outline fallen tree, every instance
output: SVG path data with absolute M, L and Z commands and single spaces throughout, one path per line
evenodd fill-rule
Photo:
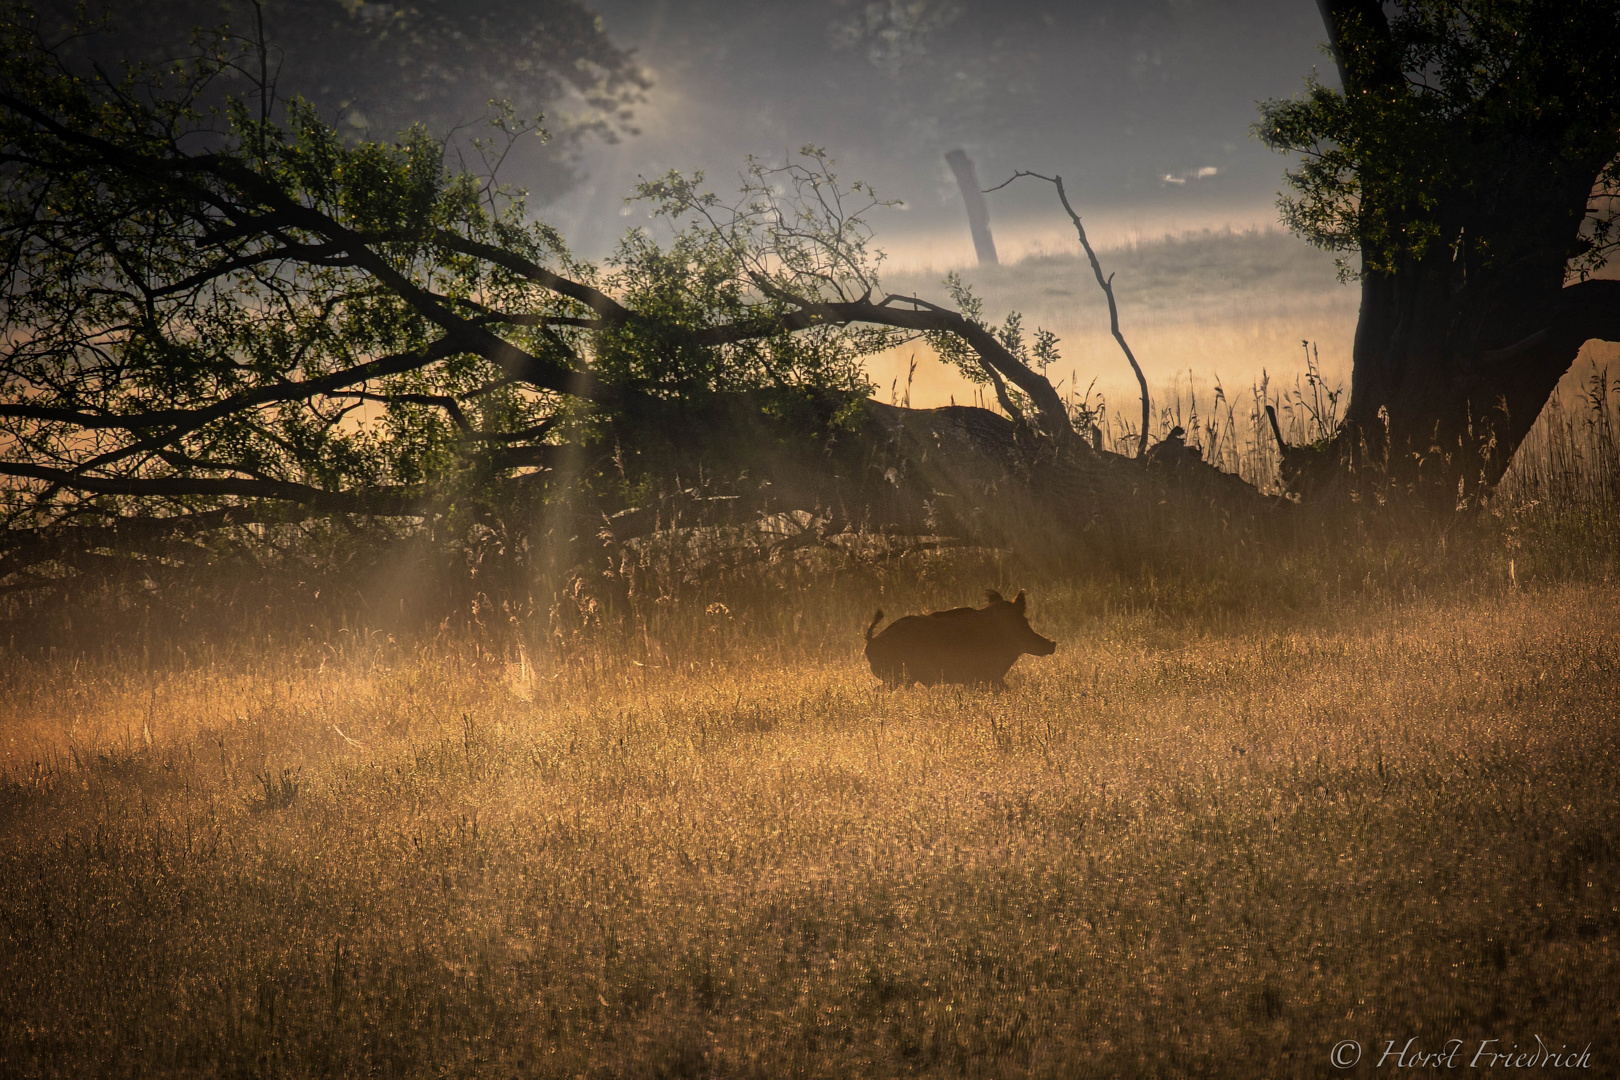
M 447 171 L 444 145 L 416 129 L 393 144 L 347 143 L 298 101 L 284 105 L 284 123 L 236 98 L 222 116 L 193 110 L 213 80 L 242 69 L 225 47 L 165 72 L 136 71 L 120 81 L 75 78 L 16 21 L 0 27 L 0 238 L 6 269 L 0 373 L 0 476 L 5 479 L 0 583 L 34 589 L 112 559 L 167 565 L 210 556 L 203 538 L 226 528 L 264 536 L 308 520 L 414 522 L 436 535 L 492 526 L 558 573 L 602 559 L 640 536 L 694 522 L 797 521 L 797 543 L 858 531 L 956 539 L 1015 549 L 1040 560 L 1137 559 L 1187 532 L 1203 536 L 1269 523 L 1279 506 L 1238 481 L 1183 458 L 1159 466 L 1093 449 L 1042 372 L 1056 339 L 986 324 L 969 294 L 958 290 L 956 307 L 882 292 L 864 214 L 879 203 L 863 184 L 842 185 L 815 147 L 783 165 L 750 164 L 738 200 L 728 203 L 675 173 L 639 191 L 674 227 L 665 244 L 635 231 L 602 266 L 584 263 L 491 177 Z M 862 358 L 917 336 L 993 392 L 1001 409 L 903 410 L 870 401 Z M 504 114 L 470 149 L 490 163 L 531 130 Z

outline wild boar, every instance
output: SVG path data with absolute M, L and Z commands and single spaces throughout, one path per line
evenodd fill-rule
M 1026 619 L 1026 597 L 1022 591 L 1010 602 L 993 590 L 986 593 L 988 605 L 980 609 L 965 607 L 899 618 L 879 634 L 873 635 L 884 614 L 879 609 L 865 632 L 865 653 L 873 673 L 890 686 L 907 686 L 917 681 L 930 686 L 939 683 L 986 684 L 998 689 L 1005 689 L 1004 676 L 1021 654 L 1052 655 L 1057 643 L 1034 632 Z

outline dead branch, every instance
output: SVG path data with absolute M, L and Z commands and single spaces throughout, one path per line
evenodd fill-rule
M 1099 260 L 1087 237 L 1081 219 L 1068 200 L 1061 176 L 1046 176 L 1033 172 L 1020 170 L 1002 184 L 985 191 L 989 193 L 1007 186 L 1020 177 L 1030 177 L 1054 184 L 1062 205 L 1074 224 L 1081 244 L 1087 256 L 1097 281 L 1108 302 L 1111 332 L 1127 359 L 1139 383 L 1142 406 L 1142 417 L 1138 443 L 1138 457 L 1146 452 L 1151 411 L 1148 386 L 1142 370 L 1120 329 L 1116 302 L 1111 283 L 1113 275 L 1104 276 Z

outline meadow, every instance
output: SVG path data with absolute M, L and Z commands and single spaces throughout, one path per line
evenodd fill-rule
M 1620 449 L 1620 387 L 1596 364 L 1577 367 L 1490 504 L 1451 521 L 1327 530 L 1285 552 L 1233 552 L 1207 563 L 1041 576 L 1003 552 L 923 550 L 888 559 L 812 553 L 799 565 L 764 564 L 620 611 L 485 607 L 415 627 L 370 610 L 290 603 L 163 633 L 81 597 L 73 613 L 8 624 L 0 651 L 0 1076 L 744 1077 L 891 1076 L 1295 1077 L 1375 1074 L 1460 1043 L 1455 1067 L 1506 1068 L 1489 1054 L 1549 1051 L 1600 1075 L 1620 1068 L 1620 801 Z M 1032 625 L 1061 644 L 1055 657 L 1022 659 L 1003 693 L 956 688 L 883 691 L 862 662 L 860 631 L 879 605 L 892 615 L 973 602 L 985 587 L 1030 590 Z M 1276 482 L 1254 400 L 1217 410 L 1194 385 L 1162 395 L 1161 423 L 1199 408 L 1210 456 L 1265 485 Z M 1287 417 L 1309 434 L 1311 386 L 1296 382 Z
M 1033 625 L 1062 642 L 1056 657 L 1021 661 L 1008 692 L 879 689 L 858 657 L 858 628 L 877 601 L 895 611 L 969 598 L 961 581 L 808 589 L 745 613 L 716 604 L 670 615 L 662 634 L 544 658 L 455 635 L 408 644 L 355 627 L 312 638 L 56 660 L 13 650 L 4 664 L 5 774 L 0 796 L 0 1068 L 5 1075 L 772 1076 L 908 1075 L 1325 1076 L 1334 1044 L 1463 1040 L 1590 1047 L 1600 1072 L 1615 1060 L 1620 809 L 1613 746 L 1620 731 L 1620 589 L 1608 580 L 1516 582 L 1502 572 L 1447 587 L 1385 561 L 1366 564 L 1364 582 L 1266 603 L 1267 581 L 1047 584 L 1034 593 Z

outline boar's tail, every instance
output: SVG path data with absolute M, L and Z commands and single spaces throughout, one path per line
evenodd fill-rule
M 883 611 L 878 609 L 865 632 L 865 640 L 869 642 L 873 639 L 875 629 L 879 623 L 883 618 Z

